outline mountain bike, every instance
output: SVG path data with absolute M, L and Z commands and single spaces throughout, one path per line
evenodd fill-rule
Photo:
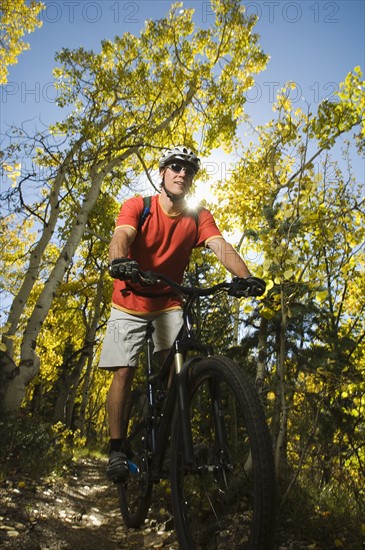
M 180 285 L 161 275 L 139 271 L 140 283 L 148 285 L 162 282 L 173 288 L 184 297 L 183 314 L 183 325 L 161 368 L 153 368 L 153 326 L 148 324 L 146 334 L 145 385 L 134 390 L 130 413 L 128 443 L 129 475 L 125 481 L 118 483 L 120 509 L 126 526 L 137 528 L 143 524 L 151 503 L 153 485 L 170 476 L 173 515 L 178 542 L 182 550 L 206 549 L 210 550 L 231 549 L 269 550 L 273 544 L 275 478 L 272 445 L 262 405 L 255 389 L 243 368 L 226 357 L 213 354 L 212 346 L 200 342 L 197 336 L 192 307 L 202 298 L 224 292 L 233 296 L 252 295 L 252 288 L 238 289 L 234 282 L 223 282 L 208 288 L 199 288 Z

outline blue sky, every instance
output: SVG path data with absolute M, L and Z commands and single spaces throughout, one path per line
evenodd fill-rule
M 257 14 L 259 18 L 256 28 L 263 49 L 271 58 L 266 71 L 258 75 L 255 87 L 249 91 L 246 112 L 251 115 L 255 125 L 267 121 L 271 116 L 271 107 L 277 91 L 289 79 L 297 84 L 295 99 L 302 108 L 304 100 L 311 104 L 314 109 L 325 96 L 330 98 L 348 72 L 358 65 L 365 71 L 364 55 L 365 49 L 364 31 L 365 23 L 365 0 L 323 0 L 271 1 L 243 1 L 248 14 Z M 52 69 L 55 65 L 54 54 L 63 47 L 76 48 L 80 46 L 98 51 L 102 39 L 114 37 L 127 31 L 138 34 L 143 27 L 146 19 L 160 17 L 166 14 L 171 5 L 171 1 L 65 0 L 43 0 L 47 8 L 41 16 L 43 27 L 28 36 L 31 49 L 20 56 L 18 64 L 10 68 L 8 84 L 1 89 L 1 129 L 3 133 L 10 124 L 21 124 L 26 120 L 28 129 L 42 126 L 63 118 L 64 114 L 55 105 L 55 92 L 52 86 Z M 190 1 L 184 3 L 184 7 L 195 8 L 196 24 L 208 25 L 213 19 L 209 1 Z

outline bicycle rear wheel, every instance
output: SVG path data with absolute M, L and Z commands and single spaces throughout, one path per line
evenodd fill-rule
M 121 512 L 124 522 L 127 527 L 138 528 L 143 524 L 148 512 L 151 500 L 153 485 L 149 465 L 149 459 L 147 438 L 148 436 L 147 421 L 143 420 L 143 408 L 136 397 L 132 406 L 129 435 L 127 439 L 129 465 L 130 473 L 126 480 L 118 484 L 119 503 Z
M 181 549 L 186 550 L 200 549 L 219 550 L 235 549 L 268 550 L 272 547 L 272 536 L 274 520 L 274 466 L 271 442 L 263 411 L 255 390 L 239 367 L 227 358 L 215 356 L 200 361 L 193 367 L 190 378 L 190 412 L 195 464 L 192 468 L 185 463 L 183 444 L 179 415 L 175 415 L 171 448 L 171 478 L 172 500 L 176 531 Z

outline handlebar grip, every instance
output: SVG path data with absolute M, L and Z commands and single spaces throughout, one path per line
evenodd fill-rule
M 257 277 L 250 276 L 250 277 L 243 278 L 233 277 L 231 284 L 231 288 L 229 294 L 236 297 L 255 297 L 260 296 L 265 293 L 266 287 L 266 283 L 261 279 Z

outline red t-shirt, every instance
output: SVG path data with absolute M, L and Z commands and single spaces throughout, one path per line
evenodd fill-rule
M 149 270 L 163 274 L 181 284 L 193 248 L 203 246 L 213 238 L 222 237 L 210 212 L 204 208 L 199 211 L 198 224 L 193 216 L 186 215 L 169 216 L 163 209 L 159 200 L 159 195 L 154 195 L 151 201 L 150 212 L 143 225 L 137 232 L 136 236 L 131 246 L 129 257 L 137 261 L 141 270 Z M 112 298 L 113 306 L 128 312 L 141 314 L 179 308 L 181 303 L 180 298 L 165 285 L 157 287 L 145 287 L 129 282 L 114 280 L 114 288 Z M 139 221 L 143 208 L 143 197 L 134 197 L 126 201 L 121 208 L 116 225 L 116 231 L 122 227 L 131 227 L 137 230 Z M 155 296 L 143 296 L 133 292 L 131 288 L 138 292 L 151 294 Z

